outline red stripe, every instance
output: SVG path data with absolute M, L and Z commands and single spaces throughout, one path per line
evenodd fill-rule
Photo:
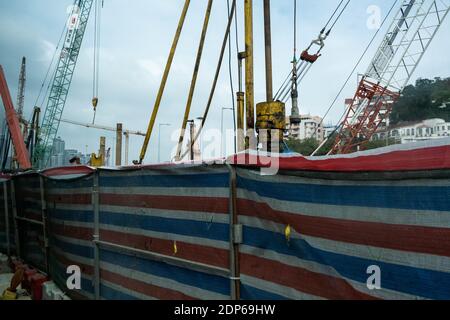
M 352 158 L 345 158 L 339 157 L 321 160 L 312 160 L 301 156 L 295 157 L 286 157 L 272 158 L 247 154 L 235 155 L 229 158 L 230 162 L 237 165 L 267 167 L 276 163 L 273 161 L 279 161 L 278 169 L 287 170 L 333 171 L 349 172 L 362 171 L 398 171 L 419 170 L 450 169 L 450 145 L 445 146 L 422 148 L 412 150 L 396 151 L 375 155 L 363 155 Z
M 227 214 L 229 210 L 229 198 L 205 197 L 196 197 L 151 195 L 116 194 L 112 194 L 102 193 L 100 196 L 100 203 L 103 205 L 110 205 L 130 207 L 147 208 L 161 209 L 185 211 L 192 211 L 216 213 L 222 213 Z
M 101 240 L 138 249 L 165 255 L 169 256 L 173 256 L 174 241 L 159 239 L 140 235 L 106 230 L 100 230 L 100 238 Z M 177 241 L 177 247 L 178 251 L 176 257 L 196 262 L 224 268 L 229 268 L 229 254 L 227 250 L 219 249 L 211 247 L 198 245 Z M 93 229 L 63 225 L 56 223 L 51 223 L 52 231 L 57 235 L 82 240 L 91 241 L 93 238 Z
M 100 230 L 100 239 L 106 241 L 135 248 L 142 250 L 149 251 L 169 256 L 174 256 L 174 242 L 169 240 L 165 240 L 127 233 L 105 230 Z M 224 268 L 229 269 L 229 251 L 206 246 L 206 241 L 204 246 L 177 241 L 177 253 L 175 257 L 187 260 Z
M 194 298 L 187 295 L 183 293 L 173 290 L 153 285 L 137 280 L 130 278 L 102 269 L 101 270 L 101 279 L 111 282 L 126 288 L 133 291 L 141 293 L 148 296 L 163 300 L 194 300 Z
M 276 222 L 285 225 L 289 225 L 297 232 L 304 235 L 344 242 L 385 248 L 446 256 L 450 256 L 450 228 L 444 228 L 388 224 L 382 223 L 353 221 L 349 220 L 320 217 L 316 217 L 289 213 L 272 209 L 268 204 L 242 199 L 238 199 L 237 204 L 239 214 L 258 218 Z
M 81 271 L 81 273 L 86 275 L 91 276 L 94 274 L 94 270 L 93 266 L 88 265 L 78 262 L 80 261 L 75 261 L 71 259 L 67 258 L 62 255 L 58 253 L 56 253 L 53 249 L 52 253 L 59 262 L 66 266 L 75 265 L 80 267 Z
M 51 225 L 51 230 L 54 234 L 65 237 L 73 238 L 81 240 L 92 241 L 93 239 L 93 229 L 89 228 L 79 227 L 75 227 L 52 222 Z
M 100 279 L 105 280 L 124 287 L 132 291 L 138 292 L 154 298 L 165 300 L 193 300 L 194 298 L 180 292 L 173 290 L 153 285 L 137 280 L 131 279 L 104 269 L 100 269 Z M 72 260 L 54 252 L 55 257 L 64 265 L 68 266 L 71 265 L 75 265 L 79 266 L 83 274 L 92 276 L 94 273 L 94 268 L 89 265 L 83 264 L 77 261 Z
M 353 299 L 364 300 L 372 300 L 376 298 L 356 290 L 349 284 L 345 280 L 338 278 L 310 271 L 302 268 L 289 266 L 275 261 L 241 253 L 241 274 L 247 275 L 288 287 L 293 288 L 301 292 L 333 300 Z
M 71 166 L 73 167 L 68 167 L 54 168 L 46 170 L 42 172 L 43 175 L 49 177 L 62 176 L 78 174 L 85 174 L 87 175 L 92 173 L 95 172 L 95 169 L 85 166 Z

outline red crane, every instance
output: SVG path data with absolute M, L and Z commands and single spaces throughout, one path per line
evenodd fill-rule
M 21 169 L 27 170 L 32 167 L 29 155 L 24 140 L 22 133 L 18 116 L 14 108 L 9 90 L 2 66 L 0 66 L 0 92 L 5 110 L 5 116 L 10 134 L 14 148 L 16 153 L 17 161 Z

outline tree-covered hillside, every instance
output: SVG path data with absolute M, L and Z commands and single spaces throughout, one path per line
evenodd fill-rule
M 411 121 L 418 121 L 433 118 L 441 118 L 447 121 L 450 121 L 450 78 L 443 79 L 439 78 L 435 78 L 434 80 L 424 79 L 417 80 L 415 85 L 409 85 L 404 89 L 400 98 L 393 108 L 390 118 L 392 124 L 396 124 L 400 122 Z

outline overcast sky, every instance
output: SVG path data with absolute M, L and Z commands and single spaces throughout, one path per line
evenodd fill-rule
M 184 1 L 180 0 L 105 0 L 102 16 L 102 29 L 99 102 L 96 124 L 112 126 L 121 121 L 126 129 L 146 131 L 165 63 Z M 67 17 L 66 10 L 73 0 L 0 0 L 0 63 L 4 67 L 12 96 L 16 96 L 21 56 L 27 56 L 27 77 L 25 116 L 29 119 L 44 77 Z M 368 6 L 378 5 L 385 16 L 394 0 L 353 0 L 327 42 L 322 56 L 300 86 L 300 112 L 322 116 L 332 101 L 367 44 L 377 30 L 367 28 Z M 161 137 L 161 159 L 168 160 L 176 140 L 171 141 L 171 131 L 180 127 L 186 101 L 207 0 L 193 0 L 179 44 L 145 163 L 157 161 L 158 123 L 171 123 L 171 129 L 163 127 Z M 63 117 L 85 123 L 92 121 L 93 26 L 92 18 L 88 26 Z M 191 119 L 202 115 L 211 85 L 226 24 L 226 0 L 215 0 L 191 115 Z M 293 40 L 293 0 L 272 0 L 272 12 L 274 88 L 278 89 L 291 67 Z M 298 40 L 300 49 L 305 48 L 321 29 L 339 1 L 335 0 L 299 0 L 299 29 Z M 448 77 L 450 73 L 450 44 L 448 34 L 450 19 L 446 20 L 412 79 L 422 78 Z M 66 142 L 66 147 L 91 152 L 97 151 L 100 134 L 107 136 L 107 145 L 114 149 L 115 134 L 61 123 L 59 134 Z M 256 103 L 265 100 L 263 26 L 262 0 L 255 0 L 254 16 L 255 48 L 255 85 Z M 206 128 L 220 128 L 221 107 L 232 107 L 226 56 L 216 94 Z M 325 122 L 336 122 L 343 112 L 343 99 L 353 96 L 356 85 L 356 74 Z M 130 160 L 138 158 L 143 139 L 139 137 L 131 137 Z M 243 1 L 238 1 L 239 39 L 240 50 L 243 50 Z M 359 68 L 358 72 L 364 72 L 382 38 L 379 38 Z M 233 73 L 235 88 L 237 80 L 235 52 L 237 48 L 233 45 Z M 225 115 L 225 128 L 232 128 L 232 113 L 227 111 Z

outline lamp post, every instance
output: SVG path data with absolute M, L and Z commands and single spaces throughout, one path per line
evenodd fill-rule
M 230 108 L 222 107 L 221 114 L 221 127 L 220 131 L 221 135 L 220 150 L 220 156 L 222 156 L 224 155 L 223 144 L 224 135 L 223 132 L 224 128 L 223 121 L 223 115 L 225 110 L 229 110 L 233 111 L 233 108 Z
M 160 147 L 161 133 L 160 135 L 161 131 L 161 127 L 164 126 L 170 126 L 170 124 L 165 123 L 161 123 L 159 124 L 158 137 L 158 163 L 160 163 L 161 162 L 160 157 Z

